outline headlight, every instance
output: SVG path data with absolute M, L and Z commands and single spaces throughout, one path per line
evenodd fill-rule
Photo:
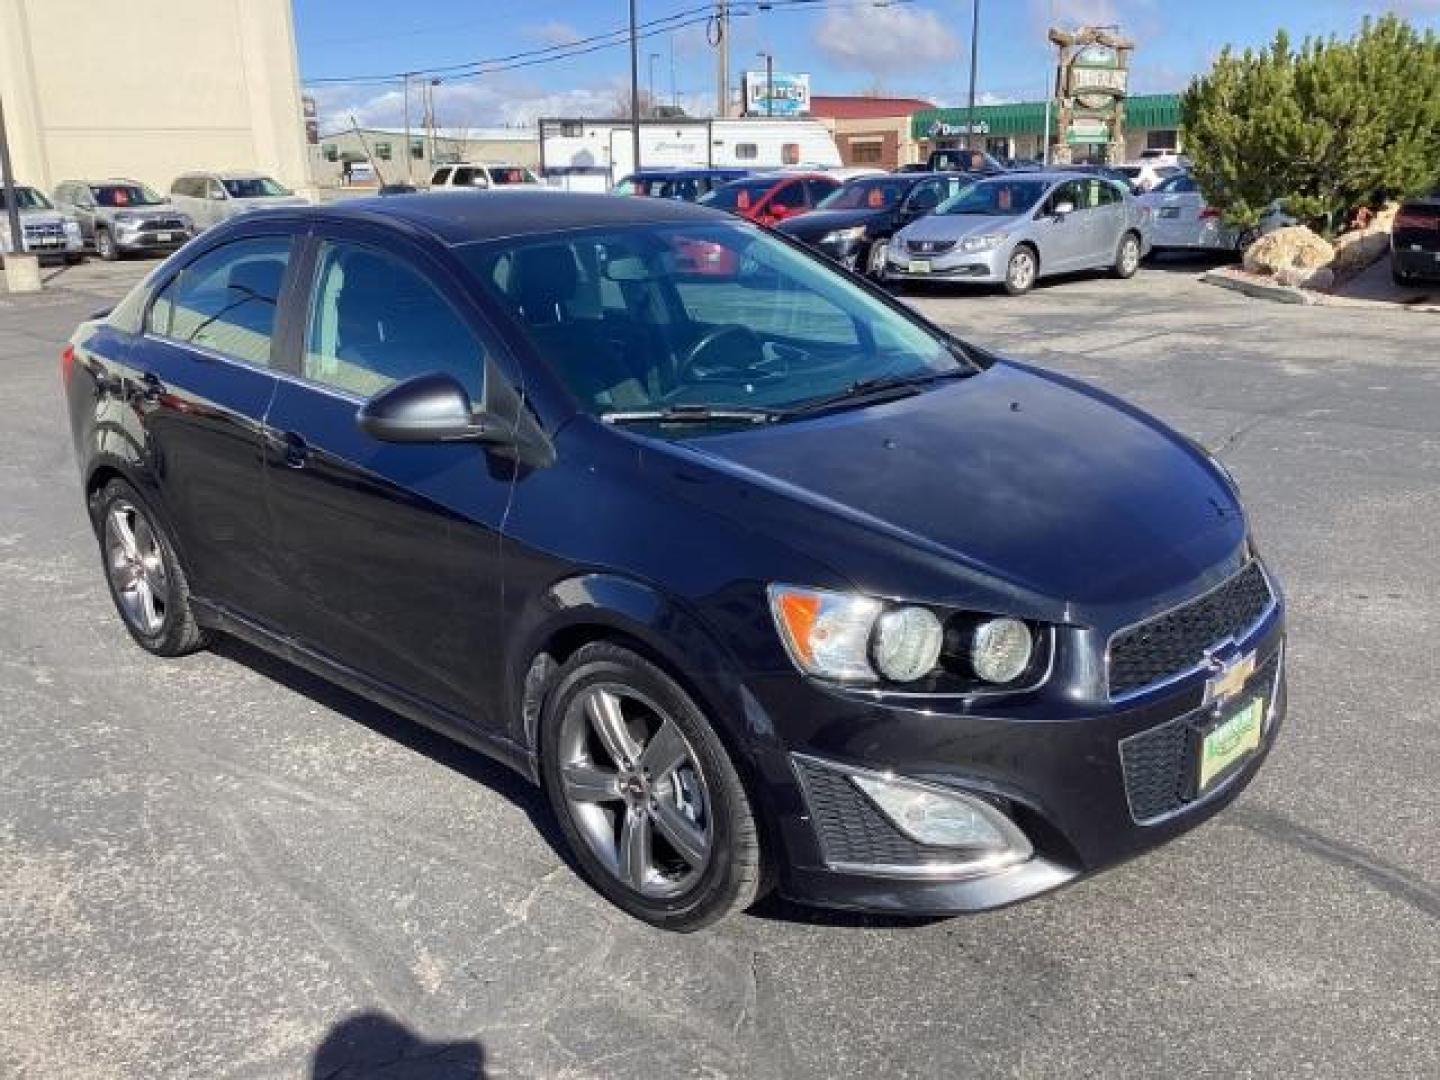
M 970 659 L 975 673 L 985 681 L 996 684 L 1008 684 L 1019 678 L 1029 666 L 1034 648 L 1033 638 L 1026 624 L 1014 618 L 1002 617 L 983 622 L 977 626 L 972 637 Z
M 962 250 L 969 252 L 977 252 L 992 249 L 996 247 L 1007 238 L 1008 233 L 1001 232 L 969 237 L 961 243 Z
M 882 609 L 881 602 L 866 597 L 772 585 L 768 592 L 773 617 L 790 657 L 802 671 L 818 677 L 843 681 L 867 680 L 876 677 L 869 661 L 869 645 L 871 630 Z
M 863 239 L 865 235 L 865 227 L 861 225 L 832 231 L 824 235 L 821 239 L 821 243 L 834 243 L 855 242 Z
M 190 216 L 185 214 L 175 214 L 176 218 L 182 223 L 184 229 L 188 230 L 193 229 L 194 222 Z
M 937 616 L 925 607 L 909 606 L 884 613 L 875 626 L 873 653 L 875 665 L 885 677 L 896 682 L 913 682 L 931 672 L 939 661 L 944 637 L 943 627 Z
M 66 219 L 63 223 L 64 232 L 68 235 L 74 237 L 78 237 L 81 233 L 80 225 L 76 220 Z

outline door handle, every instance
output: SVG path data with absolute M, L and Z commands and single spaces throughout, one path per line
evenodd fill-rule
M 306 440 L 298 433 L 291 431 L 286 431 L 279 436 L 279 440 L 282 457 L 286 466 L 297 469 L 304 468 L 308 462 L 310 454 L 310 447 Z

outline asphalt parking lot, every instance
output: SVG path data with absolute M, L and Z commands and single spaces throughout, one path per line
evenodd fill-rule
M 1440 673 L 1440 315 L 1269 305 L 1197 283 L 1193 263 L 1147 268 L 1131 283 L 1095 276 L 1043 285 L 1030 296 L 912 294 L 919 309 L 981 343 L 1099 383 L 1152 410 L 1220 453 L 1245 490 L 1261 547 L 1286 585 L 1291 605 L 1290 723 L 1265 772 L 1230 811 L 1172 846 L 1055 895 L 994 914 L 917 924 L 812 912 L 773 901 L 704 935 L 670 937 L 629 920 L 594 894 L 563 861 L 540 794 L 489 761 L 234 643 L 182 661 L 157 661 L 131 645 L 110 605 L 82 508 L 57 383 L 58 350 L 77 319 L 121 294 L 148 266 L 90 264 L 53 273 L 44 295 L 0 298 L 0 365 L 6 389 L 0 485 L 0 1075 L 27 1077 L 707 1077 L 1440 1076 L 1440 708 L 1433 690 Z

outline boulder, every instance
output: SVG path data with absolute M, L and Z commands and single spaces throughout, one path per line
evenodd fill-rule
M 1309 272 L 1329 265 L 1335 256 L 1334 247 L 1305 226 L 1291 226 L 1276 230 L 1258 239 L 1247 248 L 1244 254 L 1243 266 L 1247 272 L 1275 277 L 1283 284 L 1298 284 Z
M 1339 277 L 1349 277 L 1363 270 L 1386 255 L 1389 249 L 1390 233 L 1388 229 L 1372 228 L 1366 230 L 1346 233 L 1337 238 L 1335 245 L 1335 257 L 1330 266 Z

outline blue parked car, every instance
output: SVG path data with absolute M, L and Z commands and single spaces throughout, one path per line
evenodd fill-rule
M 495 756 L 542 786 L 580 869 L 617 906 L 659 927 L 690 931 L 747 905 L 772 886 L 808 902 L 921 914 L 982 910 L 1041 894 L 1169 840 L 1215 814 L 1251 780 L 1279 734 L 1285 707 L 1283 597 L 1253 546 L 1235 482 L 1198 445 L 1107 393 L 968 345 L 801 243 L 728 214 L 678 202 L 518 190 L 446 196 L 406 195 L 235 216 L 182 248 L 109 314 L 80 325 L 60 365 L 84 492 L 117 612 L 136 643 L 157 656 L 179 656 L 231 633 Z
M 749 170 L 741 168 L 686 168 L 660 169 L 642 169 L 622 179 L 611 191 L 615 194 L 648 196 L 694 203 L 714 189 L 749 175 Z

